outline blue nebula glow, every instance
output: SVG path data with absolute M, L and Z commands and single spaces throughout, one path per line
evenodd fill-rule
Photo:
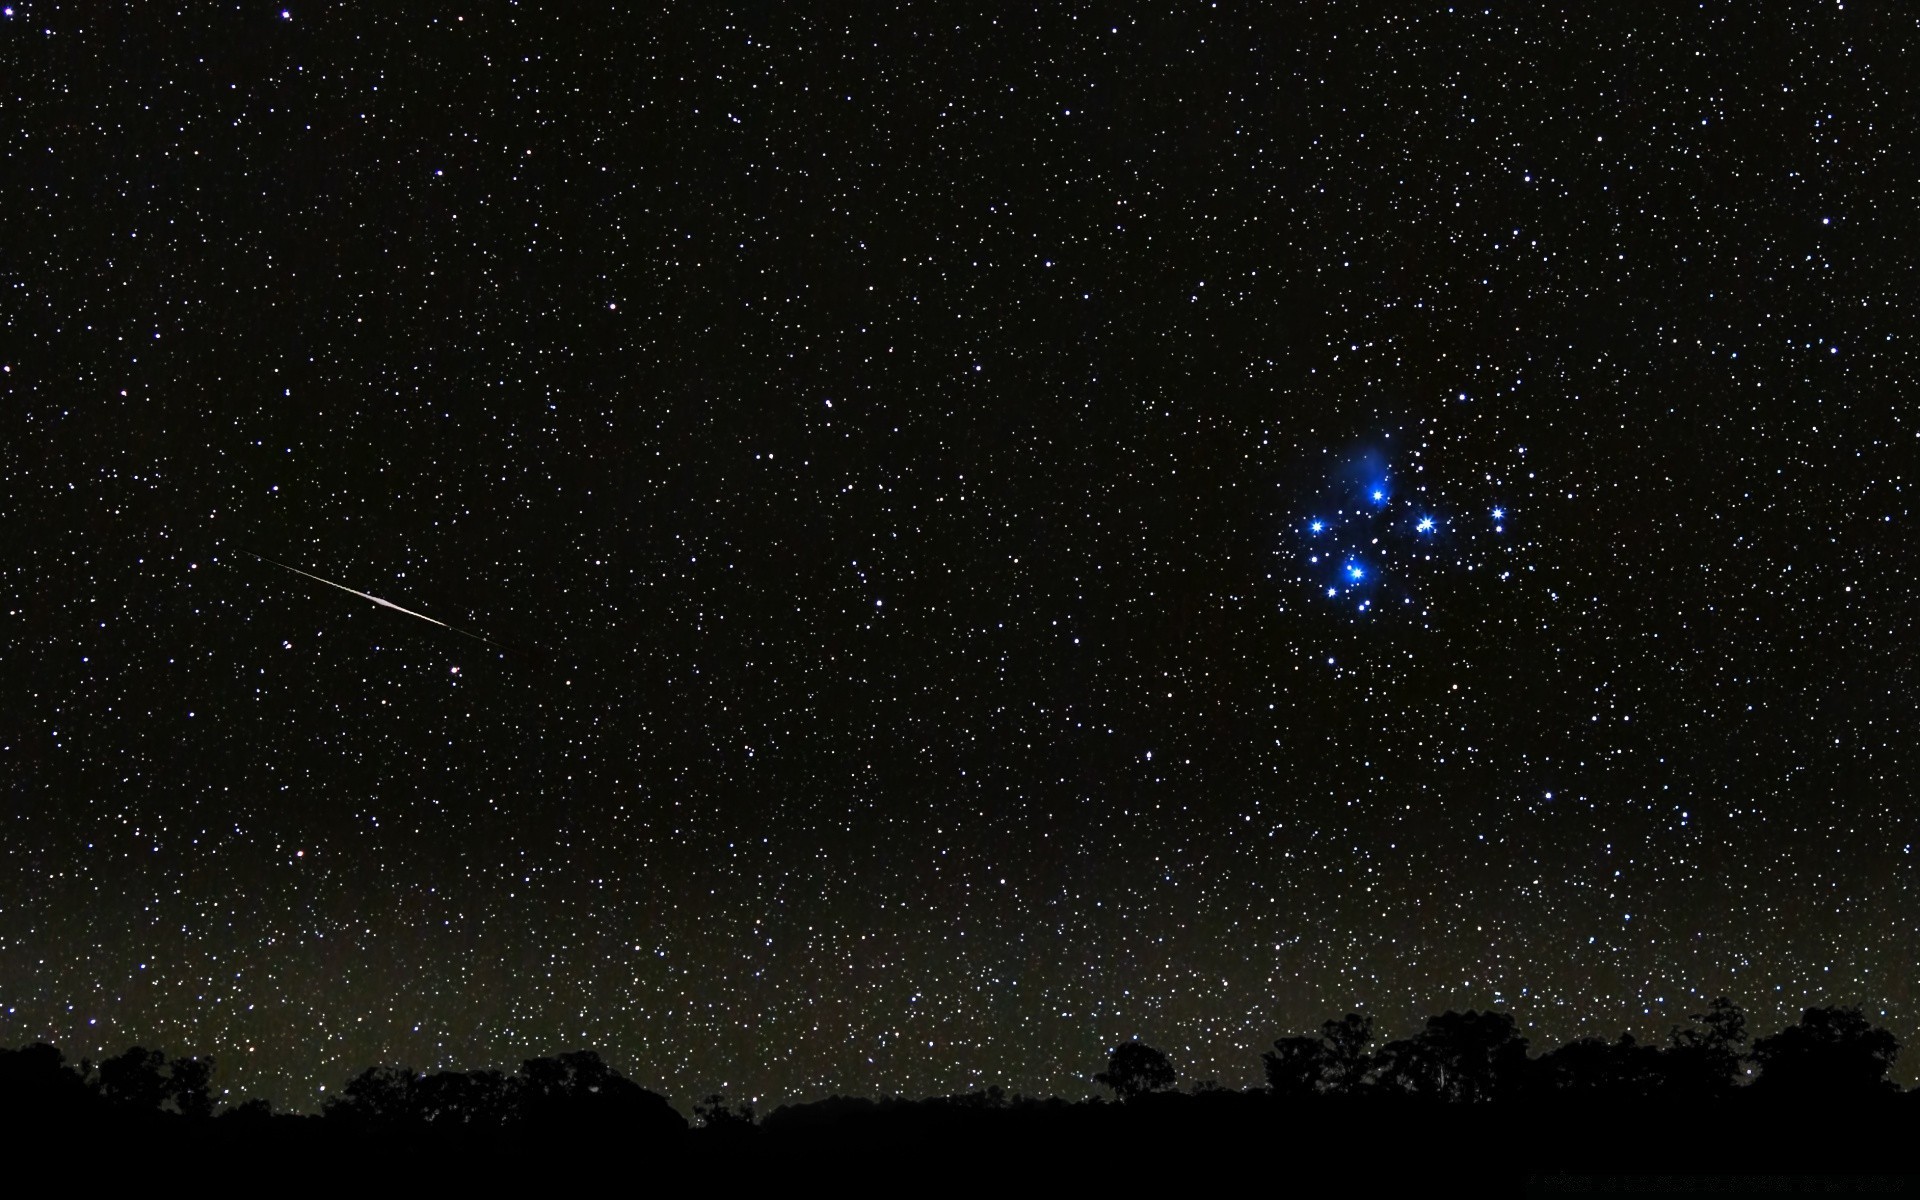
M 1296 564 L 1295 586 L 1319 591 L 1349 616 L 1373 614 L 1375 604 L 1391 593 L 1407 606 L 1417 605 L 1407 589 L 1425 584 L 1450 567 L 1474 573 L 1493 564 L 1483 560 L 1488 551 L 1513 548 L 1504 542 L 1460 535 L 1473 508 L 1490 515 L 1491 532 L 1504 535 L 1505 504 L 1494 505 L 1484 491 L 1465 508 L 1453 507 L 1446 498 L 1433 494 L 1439 484 L 1423 480 L 1402 496 L 1396 487 L 1396 469 L 1384 449 L 1384 438 L 1379 446 L 1359 446 L 1330 463 L 1318 479 L 1322 488 L 1291 514 L 1291 529 L 1310 540 L 1275 549 Z M 1440 554 L 1443 545 L 1455 553 Z
M 1376 508 L 1384 507 L 1392 498 L 1392 473 L 1387 456 L 1378 447 L 1364 447 L 1356 450 L 1339 468 L 1348 486 L 1353 487 L 1353 497 L 1362 504 Z

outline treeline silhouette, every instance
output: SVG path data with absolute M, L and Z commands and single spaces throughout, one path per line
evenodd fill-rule
M 1076 1099 L 1008 1096 L 999 1089 L 921 1100 L 838 1097 L 781 1107 L 762 1117 L 716 1094 L 694 1103 L 691 1124 L 663 1098 L 615 1072 L 592 1050 L 528 1060 L 516 1071 L 421 1071 L 382 1065 L 357 1074 L 315 1114 L 275 1113 L 265 1100 L 216 1104 L 212 1062 L 135 1047 L 106 1061 L 72 1063 L 46 1043 L 0 1052 L 0 1122 L 13 1135 L 70 1136 L 94 1143 L 212 1139 L 238 1151 L 442 1151 L 445 1162 L 503 1161 L 533 1146 L 706 1170 L 761 1158 L 786 1162 L 913 1158 L 936 1152 L 1003 1164 L 1186 1146 L 1188 1152 L 1266 1154 L 1283 1143 L 1320 1174 L 1393 1174 L 1446 1167 L 1484 1171 L 1907 1169 L 1907 1146 L 1920 1123 L 1920 1089 L 1905 1093 L 1887 1077 L 1900 1045 L 1855 1008 L 1808 1008 L 1796 1025 L 1750 1042 L 1742 1010 L 1722 997 L 1657 1044 L 1586 1037 L 1535 1056 L 1508 1013 L 1447 1011 L 1407 1038 L 1376 1044 L 1371 1018 L 1350 1013 L 1307 1035 L 1282 1037 L 1262 1056 L 1266 1087 L 1235 1090 L 1199 1080 L 1184 1090 L 1168 1055 L 1139 1041 L 1118 1046 L 1092 1079 L 1105 1093 Z

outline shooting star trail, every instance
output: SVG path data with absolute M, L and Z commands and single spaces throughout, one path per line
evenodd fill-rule
M 291 566 L 248 551 L 242 551 L 257 560 L 370 601 L 378 605 L 427 622 L 488 645 L 497 645 L 489 638 L 403 607 L 380 597 L 358 590 Z

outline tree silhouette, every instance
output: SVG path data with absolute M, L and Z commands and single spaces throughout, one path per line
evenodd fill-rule
M 548 1134 L 582 1138 L 613 1133 L 655 1139 L 673 1138 L 686 1133 L 686 1120 L 662 1097 L 621 1076 L 601 1060 L 597 1052 L 587 1050 L 525 1061 L 512 1090 L 512 1117 L 519 1125 Z
M 423 1117 L 414 1098 L 419 1076 L 410 1067 L 378 1066 L 368 1068 L 349 1082 L 339 1095 L 324 1102 L 323 1113 L 328 1119 L 352 1126 L 393 1128 L 419 1122 Z
M 1661 1052 L 1657 1047 L 1638 1043 L 1631 1034 L 1624 1033 L 1613 1043 L 1599 1038 L 1584 1038 L 1552 1050 L 1533 1063 L 1533 1076 L 1545 1091 L 1583 1095 L 1590 1098 L 1614 1100 L 1649 1099 L 1666 1091 L 1667 1079 Z
M 1754 1088 L 1764 1095 L 1790 1094 L 1799 1099 L 1824 1101 L 1873 1098 L 1896 1089 L 1885 1077 L 1899 1053 L 1899 1045 L 1892 1032 L 1870 1025 L 1858 1007 L 1806 1008 L 1798 1024 L 1753 1042 L 1752 1056 L 1762 1069 Z
M 165 1074 L 166 1058 L 162 1052 L 133 1047 L 99 1064 L 92 1082 L 101 1096 L 116 1109 L 125 1113 L 154 1113 L 159 1111 L 168 1094 L 168 1081 Z
M 1528 1067 L 1526 1039 L 1518 1035 L 1511 1014 L 1471 1011 L 1463 1014 L 1451 1011 L 1429 1019 L 1424 1030 L 1412 1038 L 1389 1043 L 1379 1054 L 1379 1082 L 1386 1093 L 1454 1103 L 1482 1103 L 1516 1094 Z
M 1136 1040 L 1115 1048 L 1096 1079 L 1123 1103 L 1008 1098 L 997 1089 L 926 1099 L 840 1097 L 777 1108 L 757 1123 L 752 1109 L 714 1094 L 694 1104 L 696 1134 L 663 1098 L 626 1079 L 591 1050 L 527 1060 L 518 1071 L 422 1072 L 387 1065 L 362 1071 L 326 1101 L 323 1119 L 277 1114 L 256 1100 L 211 1116 L 213 1062 L 134 1047 L 97 1064 L 70 1065 L 52 1045 L 0 1051 L 0 1126 L 27 1148 L 61 1131 L 104 1145 L 172 1136 L 184 1147 L 257 1145 L 272 1153 L 438 1153 L 442 1162 L 501 1163 L 501 1146 L 560 1164 L 634 1153 L 730 1171 L 735 1160 L 838 1162 L 853 1156 L 898 1155 L 909 1170 L 939 1157 L 992 1151 L 1009 1159 L 1065 1159 L 1141 1137 L 1255 1145 L 1272 1136 L 1276 1108 L 1266 1096 L 1200 1082 L 1190 1095 L 1173 1092 L 1177 1073 L 1163 1052 Z M 1809 1008 L 1795 1025 L 1753 1043 L 1751 1058 L 1761 1068 L 1753 1088 L 1736 1087 L 1747 1039 L 1745 1016 L 1721 997 L 1658 1045 L 1586 1037 L 1532 1059 L 1511 1015 L 1492 1012 L 1448 1012 L 1428 1020 L 1420 1031 L 1372 1052 L 1372 1021 L 1357 1013 L 1325 1022 L 1314 1035 L 1281 1038 L 1263 1058 L 1271 1093 L 1298 1098 L 1282 1110 L 1292 1128 L 1329 1133 L 1366 1124 L 1386 1131 L 1405 1163 L 1433 1164 L 1464 1147 L 1506 1155 L 1506 1164 L 1527 1169 L 1623 1161 L 1638 1169 L 1898 1169 L 1912 1102 L 1887 1081 L 1899 1044 L 1854 1008 Z M 1497 1131 L 1500 1145 L 1473 1142 Z
M 1326 1073 L 1327 1049 L 1320 1038 L 1295 1035 L 1276 1040 L 1273 1050 L 1262 1054 L 1268 1089 L 1275 1095 L 1290 1098 L 1301 1098 L 1317 1095 Z
M 694 1104 L 695 1116 L 701 1121 L 702 1127 L 710 1129 L 752 1124 L 754 1119 L 753 1108 L 745 1103 L 731 1107 L 723 1094 L 715 1093 Z
M 1323 1023 L 1319 1037 L 1296 1036 L 1276 1040 L 1273 1051 L 1262 1054 L 1269 1088 L 1274 1094 L 1299 1097 L 1324 1092 L 1351 1096 L 1360 1093 L 1374 1060 L 1367 1050 L 1372 1038 L 1372 1018 L 1349 1012 L 1343 1019 Z
M 716 1093 L 693 1105 L 695 1115 L 706 1138 L 724 1146 L 734 1146 L 753 1138 L 759 1131 L 754 1121 L 754 1111 L 748 1104 L 730 1105 L 723 1095 Z
M 97 1103 L 97 1096 L 88 1086 L 81 1073 L 67 1066 L 63 1053 L 57 1047 L 44 1043 L 38 1043 L 15 1050 L 0 1050 L 0 1119 L 9 1129 L 25 1122 L 37 1124 L 79 1119 Z
M 252 1098 L 223 1110 L 215 1119 L 223 1123 L 248 1126 L 256 1128 L 266 1126 L 274 1116 L 271 1101 L 263 1098 Z
M 1337 1094 L 1355 1094 L 1361 1089 L 1372 1066 L 1372 1058 L 1367 1049 L 1373 1038 L 1372 1017 L 1350 1012 L 1338 1021 L 1323 1023 L 1321 1037 L 1328 1049 L 1326 1082 L 1327 1089 Z
M 324 1116 L 341 1129 L 401 1131 L 430 1129 L 438 1133 L 516 1128 L 545 1136 L 583 1138 L 619 1132 L 624 1135 L 670 1137 L 685 1132 L 686 1122 L 664 1099 L 621 1076 L 592 1051 L 583 1051 L 527 1060 L 513 1077 L 494 1070 L 422 1074 L 405 1067 L 378 1066 L 360 1073 L 323 1106 Z
M 1724 1095 L 1734 1087 L 1741 1073 L 1748 1040 L 1745 1015 L 1733 1001 L 1723 996 L 1712 1001 L 1705 1013 L 1690 1014 L 1693 1027 L 1677 1027 L 1670 1032 L 1666 1066 L 1669 1085 L 1675 1094 L 1696 1099 Z
M 1138 1040 L 1120 1045 L 1111 1053 L 1107 1070 L 1096 1074 L 1095 1081 L 1111 1089 L 1119 1100 L 1128 1101 L 1149 1093 L 1173 1088 L 1177 1081 L 1177 1075 L 1166 1055 Z
M 182 1116 L 194 1119 L 204 1119 L 212 1116 L 213 1106 L 211 1083 L 215 1063 L 209 1058 L 175 1058 L 169 1065 L 165 1091 L 166 1101 Z
M 415 1080 L 411 1106 L 420 1118 L 436 1128 L 499 1127 L 508 1121 L 511 1103 L 508 1078 L 497 1069 L 469 1072 L 441 1072 Z

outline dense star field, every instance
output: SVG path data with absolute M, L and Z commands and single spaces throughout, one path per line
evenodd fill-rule
M 309 1109 L 371 1063 L 472 1069 L 585 1047 L 680 1103 L 716 1090 L 766 1106 L 830 1093 L 1089 1092 L 1111 1046 L 1135 1035 L 1167 1051 L 1185 1078 L 1253 1083 L 1271 1040 L 1358 1007 L 1391 1038 L 1449 1006 L 1509 1009 L 1537 1042 L 1665 1029 L 1725 993 L 1769 1033 L 1812 1004 L 1850 1004 L 1914 1041 L 1916 381 L 1914 15 L 1871 3 L 1662 10 L 1635 25 L 1613 9 L 1149 6 L 1145 10 L 919 5 L 828 16 L 811 6 L 353 5 L 100 6 L 15 0 L 0 19 L 0 521 L 0 773 L 0 1045 L 52 1040 L 77 1059 L 139 1044 L 216 1057 L 221 1088 Z

